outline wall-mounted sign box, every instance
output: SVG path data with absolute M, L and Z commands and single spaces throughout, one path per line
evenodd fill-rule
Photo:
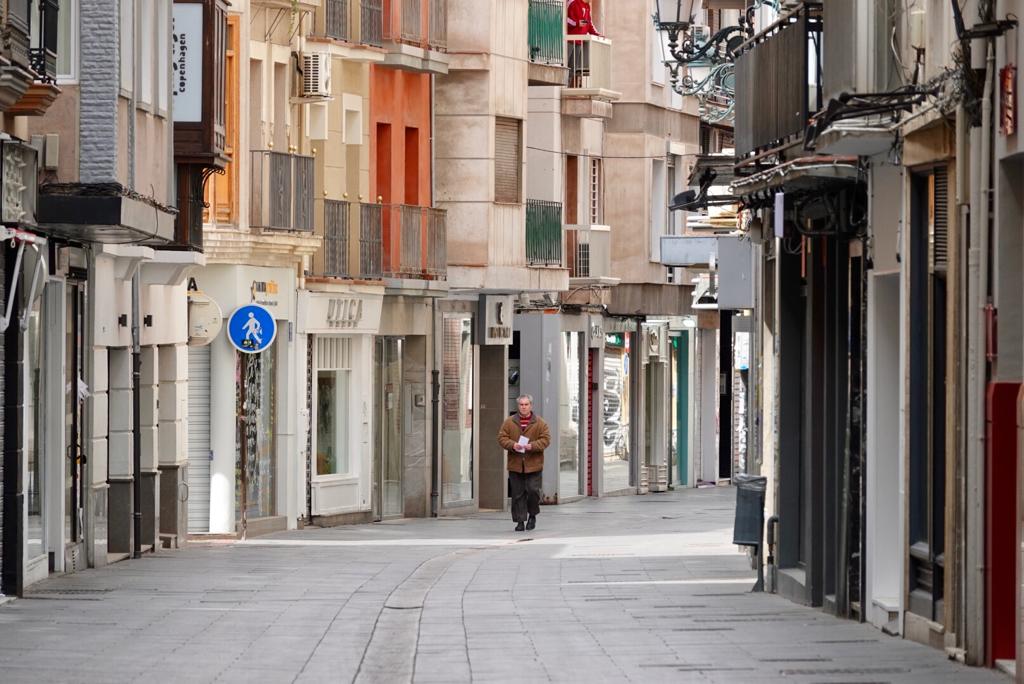
M 201 165 L 223 169 L 229 160 L 226 154 L 226 111 L 225 88 L 227 52 L 227 3 L 223 0 L 175 0 L 173 8 L 172 51 L 172 114 L 174 125 L 175 162 Z

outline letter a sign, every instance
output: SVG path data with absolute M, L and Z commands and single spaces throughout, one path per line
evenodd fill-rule
M 269 347 L 273 342 L 276 336 L 277 326 L 272 314 L 265 307 L 255 304 L 250 304 L 239 307 L 229 318 L 228 333 L 231 344 L 240 352 L 251 354 L 259 353 Z

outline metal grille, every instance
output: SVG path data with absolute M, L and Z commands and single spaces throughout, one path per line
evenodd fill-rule
M 327 36 L 336 39 L 348 41 L 351 39 L 350 12 L 350 0 L 325 0 L 325 9 L 326 21 L 325 32 Z
M 382 206 L 374 204 L 361 204 L 360 209 L 360 276 L 364 278 L 380 278 L 382 274 Z
M 949 194 L 948 171 L 945 167 L 934 170 L 932 178 L 931 216 L 932 230 L 931 238 L 932 246 L 931 253 L 933 269 L 937 271 L 945 271 L 948 265 L 949 249 Z
M 345 201 L 325 200 L 324 205 L 324 275 L 334 277 L 347 277 L 351 275 L 348 262 L 350 235 L 350 203 Z
M 412 206 L 401 206 L 399 210 L 401 227 L 399 248 L 400 258 L 398 266 L 400 274 L 409 275 L 419 275 L 423 269 L 423 249 L 422 240 L 424 232 L 424 221 L 425 217 L 423 208 Z
M 368 45 L 383 46 L 383 0 L 361 0 L 360 29 L 360 42 Z
M 590 246 L 587 232 L 579 230 L 570 230 L 566 232 L 567 250 L 569 257 L 569 278 L 589 278 L 591 274 L 591 261 Z
M 526 203 L 526 253 L 527 263 L 531 265 L 560 266 L 562 262 L 562 203 L 529 199 Z
M 528 14 L 528 39 L 531 62 L 556 65 L 562 65 L 564 61 L 564 41 L 565 21 L 563 17 L 563 0 L 530 0 Z

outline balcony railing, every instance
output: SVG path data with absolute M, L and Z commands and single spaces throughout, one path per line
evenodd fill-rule
M 566 37 L 568 61 L 568 78 L 567 87 L 571 89 L 590 90 L 611 90 L 612 42 L 606 38 L 589 35 L 574 35 Z
M 527 263 L 532 266 L 562 266 L 563 244 L 562 217 L 562 205 L 558 202 L 535 200 L 526 200 L 526 255 Z
M 325 25 L 324 30 L 327 37 L 339 40 L 352 41 L 352 0 L 324 0 Z
M 58 16 L 59 8 L 57 0 L 38 0 L 37 16 L 38 26 L 38 45 L 29 50 L 32 70 L 36 73 L 37 80 L 43 83 L 55 83 L 58 45 Z
M 567 262 L 570 278 L 592 279 L 611 276 L 610 241 L 610 227 L 598 225 L 565 225 L 566 237 Z
M 782 144 L 789 138 L 802 135 L 810 117 L 821 108 L 821 73 L 820 34 L 822 29 L 821 4 L 807 2 L 772 25 L 745 44 L 736 60 L 736 88 L 735 143 L 737 157 L 744 157 L 754 152 Z
M 314 157 L 282 153 L 266 150 L 252 151 L 252 182 L 250 208 L 250 223 L 253 228 L 268 230 L 312 231 L 314 227 L 313 215 L 314 197 Z
M 382 13 L 383 19 L 382 24 L 383 28 L 382 37 L 384 41 L 409 44 L 417 46 L 444 49 L 447 44 L 447 0 L 384 0 Z
M 529 0 L 528 19 L 528 39 L 531 61 L 537 63 L 562 66 L 564 62 L 564 39 L 565 21 L 563 15 L 563 0 Z
M 380 279 L 382 275 L 382 206 L 375 204 L 364 204 L 335 200 L 324 200 L 322 207 L 323 215 L 322 227 L 320 231 L 323 241 L 321 250 L 314 255 L 312 276 L 321 277 L 368 280 Z
M 360 0 L 361 4 L 360 19 L 360 42 L 367 45 L 378 46 L 383 46 L 384 13 L 384 0 Z
M 383 229 L 383 275 L 393 278 L 443 278 L 446 272 L 446 211 L 438 209 L 407 205 L 381 205 Z

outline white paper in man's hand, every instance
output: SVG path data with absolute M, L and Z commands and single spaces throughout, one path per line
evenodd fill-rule
M 519 452 L 525 452 L 526 447 L 529 443 L 528 437 L 524 436 L 520 436 L 520 437 L 516 445 L 516 450 Z

